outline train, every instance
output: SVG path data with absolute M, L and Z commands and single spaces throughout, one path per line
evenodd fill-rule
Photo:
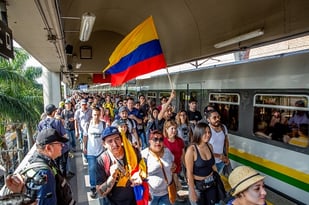
M 219 110 L 223 123 L 228 126 L 230 143 L 229 156 L 233 167 L 240 165 L 249 165 L 266 176 L 265 183 L 267 187 L 295 201 L 299 204 L 307 204 L 309 200 L 309 147 L 300 147 L 292 145 L 282 140 L 274 139 L 268 134 L 259 135 L 270 121 L 275 111 L 279 112 L 287 122 L 297 109 L 309 114 L 309 49 L 297 52 L 266 57 L 201 68 L 170 74 L 171 84 L 166 74 L 146 79 L 136 79 L 133 84 L 127 84 L 121 91 L 117 88 L 118 92 L 124 92 L 137 96 L 141 93 L 159 103 L 159 99 L 163 96 L 169 96 L 172 86 L 176 92 L 176 99 L 172 102 L 176 112 L 183 109 L 187 109 L 188 102 L 192 97 L 197 100 L 199 110 L 203 113 L 204 106 L 211 104 Z M 298 101 L 304 102 L 304 107 L 299 108 L 294 105 Z

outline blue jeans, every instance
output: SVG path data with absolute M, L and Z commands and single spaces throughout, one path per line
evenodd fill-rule
M 110 205 L 110 203 L 107 197 L 104 197 L 99 199 L 100 203 L 100 205 Z
M 194 202 L 189 199 L 191 205 L 210 205 L 214 204 L 216 205 L 215 201 L 217 201 L 217 188 L 214 186 L 205 191 L 200 191 L 195 188 L 195 191 L 197 195 L 198 200 L 195 202 Z M 189 195 L 190 197 L 190 192 Z
M 149 203 L 149 205 L 171 205 L 171 203 L 170 203 L 168 194 L 161 196 L 153 196 L 152 194 L 152 199 Z
M 216 163 L 216 166 L 219 174 L 221 174 L 225 165 L 226 164 L 222 161 L 218 163 Z
M 139 132 L 138 134 L 141 140 L 142 145 L 141 145 L 143 150 L 144 149 L 147 147 L 148 147 L 148 142 L 147 144 L 148 140 L 147 141 L 146 136 L 145 132 Z
M 83 132 L 81 131 L 79 131 L 79 138 L 81 144 L 83 141 Z
M 88 170 L 90 185 L 91 188 L 95 188 L 96 186 L 96 162 L 97 164 L 96 160 L 97 158 L 96 156 L 88 155 L 86 156 L 88 163 Z
M 69 139 L 70 145 L 70 150 L 75 149 L 76 147 L 76 143 L 75 132 L 74 128 L 73 130 L 70 130 L 66 129 L 66 132 Z

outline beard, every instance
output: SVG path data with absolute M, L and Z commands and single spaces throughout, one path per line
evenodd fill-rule
M 219 122 L 221 121 L 215 121 L 217 122 L 213 122 L 209 123 L 211 124 L 211 126 L 215 127 L 219 127 L 221 123 Z

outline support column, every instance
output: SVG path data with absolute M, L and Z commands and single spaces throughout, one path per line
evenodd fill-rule
M 67 84 L 63 84 L 63 89 L 64 87 L 63 91 L 64 91 L 63 95 L 65 99 L 66 99 L 68 95 L 71 95 L 70 90 Z
M 51 72 L 45 68 L 43 68 L 43 73 L 42 78 L 43 88 L 44 106 L 45 106 L 48 104 L 54 104 L 55 106 L 59 106 L 58 105 L 61 100 L 61 90 L 60 73 Z

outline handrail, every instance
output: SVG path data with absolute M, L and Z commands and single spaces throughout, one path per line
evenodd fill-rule
M 18 166 L 14 172 L 15 173 L 17 173 L 21 171 L 27 164 L 34 153 L 36 149 L 36 144 L 34 144 L 30 150 L 26 155 L 19 165 Z M 4 187 L 6 186 L 3 186 L 0 191 L 0 196 L 3 196 L 4 195 L 3 191 L 4 193 Z

